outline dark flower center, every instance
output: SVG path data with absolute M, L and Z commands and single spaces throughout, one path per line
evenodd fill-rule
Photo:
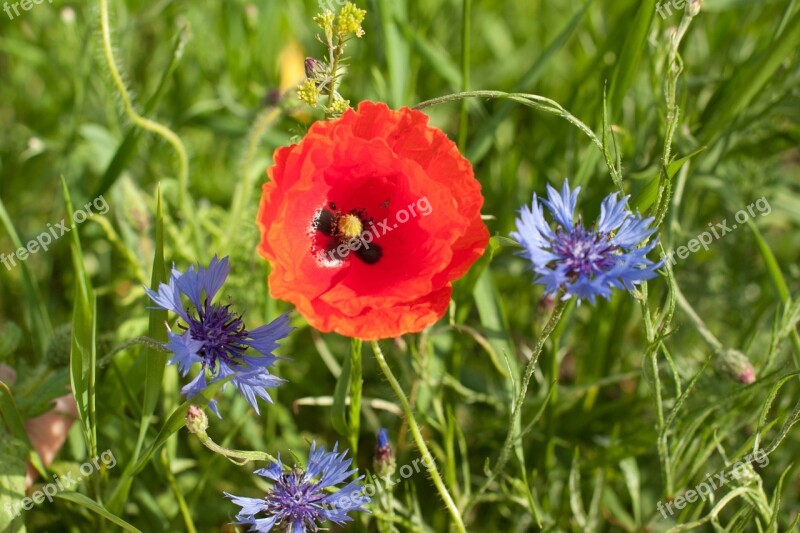
M 204 344 L 199 353 L 203 358 L 203 366 L 214 372 L 217 368 L 217 361 L 221 360 L 229 365 L 241 365 L 244 353 L 248 347 L 243 341 L 247 337 L 248 333 L 240 316 L 230 311 L 230 305 L 209 304 L 207 298 L 202 309 L 197 309 L 197 317 L 189 313 L 190 319 L 188 329 L 192 338 Z
M 577 223 L 571 232 L 566 232 L 560 227 L 556 230 L 555 237 L 551 243 L 551 252 L 559 257 L 559 261 L 564 267 L 568 277 L 575 279 L 581 276 L 591 278 L 597 274 L 610 270 L 617 263 L 617 252 L 619 247 L 609 242 L 610 236 L 606 234 L 587 230 L 582 224 Z
M 374 221 L 363 209 L 356 208 L 344 213 L 337 209 L 335 202 L 330 202 L 327 206 L 318 210 L 312 222 L 312 243 L 311 253 L 323 263 L 329 263 L 341 262 L 353 255 L 365 263 L 370 265 L 378 262 L 383 255 L 382 248 L 374 242 L 377 231 L 373 231 Z M 322 240 L 318 242 L 320 236 Z

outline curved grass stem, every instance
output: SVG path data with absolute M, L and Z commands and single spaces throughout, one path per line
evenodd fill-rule
M 100 0 L 101 16 L 101 29 L 103 49 L 103 53 L 114 84 L 122 100 L 126 116 L 135 124 L 144 130 L 149 131 L 164 138 L 173 148 L 178 155 L 179 209 L 187 220 L 191 219 L 187 206 L 188 184 L 188 156 L 184 145 L 179 136 L 166 126 L 142 116 L 135 111 L 132 99 L 125 86 L 115 60 L 111 41 L 108 5 L 107 0 Z

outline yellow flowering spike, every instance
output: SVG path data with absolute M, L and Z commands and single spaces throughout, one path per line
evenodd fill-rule
M 312 107 L 316 107 L 319 95 L 319 93 L 315 81 L 312 79 L 307 79 L 306 81 L 298 86 L 297 91 L 298 98 Z
M 348 1 L 341 10 L 338 16 L 337 29 L 341 35 L 353 34 L 360 38 L 364 35 L 364 31 L 361 25 L 366 15 L 366 10 L 357 8 L 356 5 Z

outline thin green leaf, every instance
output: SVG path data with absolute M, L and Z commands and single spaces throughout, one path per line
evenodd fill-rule
M 86 508 L 111 522 L 132 533 L 142 533 L 141 531 L 117 516 L 95 501 L 80 493 L 74 492 L 63 492 L 55 494 L 55 497 L 71 502 Z
M 546 67 L 555 56 L 557 52 L 561 50 L 573 34 L 581 21 L 583 16 L 593 0 L 588 0 L 575 14 L 555 38 L 540 55 L 538 55 L 535 61 L 512 92 L 529 92 L 545 71 Z M 482 125 L 474 135 L 474 140 L 470 143 L 466 152 L 467 157 L 475 164 L 481 161 L 489 151 L 495 131 L 512 110 L 514 105 L 510 102 L 503 102 L 491 118 Z
M 786 58 L 794 54 L 800 44 L 800 12 L 796 12 L 786 25 L 785 30 L 762 50 L 756 52 L 741 65 L 734 70 L 734 75 L 724 81 L 706 107 L 700 122 L 702 126 L 697 136 L 708 144 L 734 123 L 775 74 L 779 67 L 785 62 Z
M 72 240 L 71 246 L 73 266 L 75 277 L 75 289 L 72 322 L 72 337 L 70 355 L 70 380 L 87 447 L 92 456 L 97 456 L 95 385 L 96 374 L 96 301 L 90 278 L 86 270 L 77 226 L 72 224 L 71 236 Z M 66 182 L 62 175 L 62 185 L 68 220 L 73 221 L 73 206 Z
M 24 261 L 19 261 L 19 266 L 21 270 L 25 287 L 24 296 L 26 300 L 25 311 L 25 317 L 30 331 L 33 336 L 32 341 L 37 354 L 41 358 L 45 353 L 47 343 L 54 332 L 47 312 L 47 308 L 36 281 Z M 23 248 L 22 243 L 10 218 L 1 198 L 0 201 L 0 218 L 16 250 Z
M 27 457 L 27 447 L 24 442 L 0 431 L 0 510 L 0 530 L 9 533 L 16 533 L 25 532 L 24 514 L 20 502 L 26 497 L 25 485 Z

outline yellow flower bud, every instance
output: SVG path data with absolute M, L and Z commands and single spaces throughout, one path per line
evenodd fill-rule
M 340 116 L 350 108 L 350 101 L 339 98 L 336 98 L 330 107 L 330 111 L 336 116 Z

